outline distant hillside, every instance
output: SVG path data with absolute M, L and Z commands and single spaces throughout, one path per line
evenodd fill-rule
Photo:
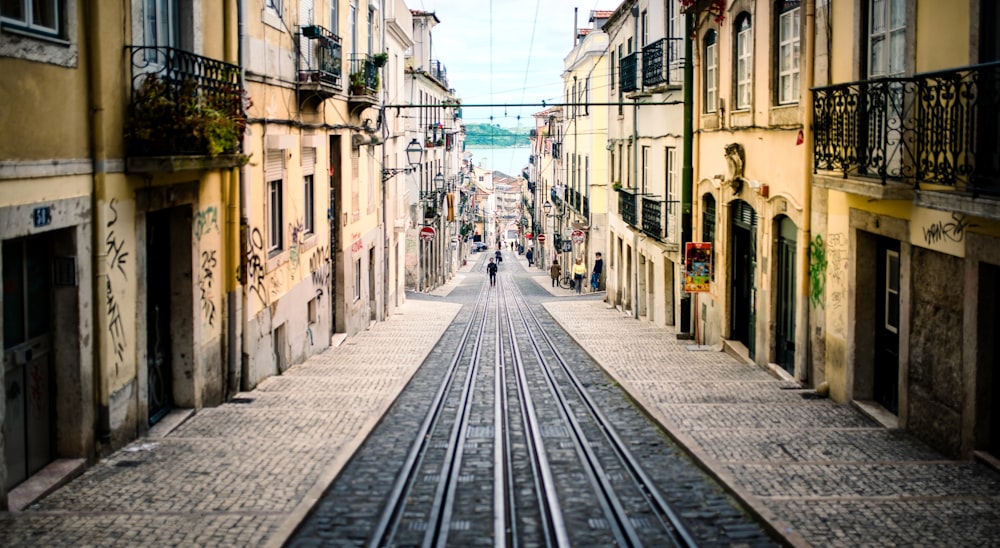
M 510 129 L 488 124 L 474 123 L 465 125 L 466 132 L 465 145 L 469 147 L 481 148 L 486 147 L 522 147 L 529 146 L 528 129 L 522 128 Z

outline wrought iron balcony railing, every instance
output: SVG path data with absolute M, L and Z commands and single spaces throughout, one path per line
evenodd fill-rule
M 633 227 L 638 226 L 637 205 L 637 195 L 630 190 L 622 189 L 618 191 L 618 212 L 623 221 Z
M 651 87 L 659 85 L 681 85 L 683 81 L 683 40 L 676 38 L 663 38 L 645 46 L 642 51 L 642 86 Z
M 317 25 L 303 26 L 300 31 L 302 37 L 298 51 L 299 59 L 299 82 L 323 83 L 337 87 L 341 86 L 343 58 L 341 38 L 325 28 Z
M 379 87 L 379 83 L 378 68 L 370 56 L 366 54 L 352 56 L 350 63 L 350 81 L 349 83 L 352 96 L 373 96 L 377 94 Z
M 658 240 L 664 238 L 664 232 L 663 203 L 657 196 L 642 196 L 642 205 L 641 228 L 644 233 Z
M 914 184 L 927 183 L 946 186 L 975 195 L 984 194 L 1000 197 L 1000 62 L 952 70 L 918 75 L 911 78 L 881 79 L 814 88 L 814 170 L 840 171 L 845 178 L 850 176 L 875 178 L 884 183 L 893 180 Z
M 129 156 L 215 156 L 239 153 L 246 122 L 244 104 L 245 94 L 240 82 L 240 70 L 238 66 L 171 47 L 139 46 L 125 46 L 131 58 L 131 84 L 132 94 L 126 130 Z
M 622 92 L 630 92 L 638 90 L 637 74 L 638 54 L 634 52 L 621 59 L 620 70 L 620 88 Z

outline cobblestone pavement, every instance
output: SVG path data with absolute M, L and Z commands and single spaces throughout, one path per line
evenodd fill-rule
M 623 388 L 712 474 L 794 546 L 987 546 L 1000 544 L 1000 473 L 976 463 L 949 460 L 899 431 L 884 429 L 850 406 L 811 397 L 811 393 L 718 351 L 693 351 L 669 329 L 656 328 L 607 306 L 600 293 L 577 296 L 570 290 L 551 287 L 546 273 L 534 267 L 522 275 L 532 277 L 552 296 L 545 308 Z M 198 412 L 166 437 L 140 439 L 88 469 L 82 476 L 21 512 L 0 514 L 0 546 L 279 546 L 285 541 L 379 421 L 458 312 L 461 305 L 447 302 L 448 293 L 471 275 L 484 277 L 477 253 L 456 277 L 438 289 L 408 300 L 397 315 L 239 396 L 234 402 Z M 503 264 L 527 268 L 523 256 Z

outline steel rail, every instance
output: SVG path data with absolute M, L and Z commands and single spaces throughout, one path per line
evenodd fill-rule
M 525 306 L 519 309 L 526 310 L 570 382 L 585 404 L 588 410 L 609 440 L 620 461 L 625 465 L 635 482 L 665 529 L 670 530 L 677 546 L 694 547 L 697 543 L 691 533 L 635 457 L 631 453 L 616 431 L 610 421 L 601 411 L 559 350 L 558 346 L 544 330 L 536 314 L 528 308 L 521 292 L 517 292 Z
M 474 323 L 470 320 L 462 333 L 458 347 L 449 364 L 443 381 L 431 401 L 431 405 L 418 431 L 386 502 L 379 520 L 369 538 L 368 547 L 376 548 L 390 544 L 401 517 L 406 498 L 405 494 L 410 489 L 427 449 L 430 439 L 430 433 L 433 427 L 437 423 L 444 408 L 447 394 L 455 379 L 464 349 L 468 346 Z M 482 311 L 478 334 L 476 338 L 474 355 L 478 356 L 483 331 L 486 324 L 486 314 L 491 294 L 484 287 L 479 296 L 476 309 L 473 313 L 473 318 Z
M 526 444 L 532 465 L 542 522 L 542 530 L 546 533 L 545 545 L 564 547 L 572 546 L 568 533 L 550 464 L 547 457 L 539 419 L 536 412 L 518 342 L 514 334 L 513 325 L 505 293 L 504 303 L 513 359 L 519 398 L 521 405 Z
M 494 386 L 494 511 L 494 547 L 499 548 L 515 547 L 519 545 L 516 522 L 513 477 L 513 459 L 510 438 L 510 418 L 507 403 L 508 394 L 507 387 L 507 370 L 502 349 L 502 334 L 500 328 L 500 308 L 498 299 L 495 320 L 498 327 L 495 340 L 496 344 Z M 497 276 L 497 283 L 502 291 L 506 283 L 504 277 Z
M 528 304 L 521 298 L 521 304 L 515 307 L 528 336 L 529 342 L 539 361 L 541 371 L 558 406 L 558 410 L 569 427 L 576 450 L 584 466 L 584 471 L 592 485 L 614 535 L 618 546 L 641 546 L 642 542 L 606 473 L 568 402 L 566 397 L 555 378 L 549 360 L 545 356 L 525 314 Z M 535 329 L 545 337 L 544 330 L 536 320 Z M 514 297 L 517 302 L 517 292 Z

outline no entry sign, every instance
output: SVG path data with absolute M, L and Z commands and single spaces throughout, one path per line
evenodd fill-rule
M 544 243 L 546 240 L 546 236 L 543 234 L 539 234 L 537 237 L 537 241 L 540 243 Z
M 419 238 L 426 241 L 433 240 L 435 236 L 435 229 L 430 226 L 425 226 L 420 229 L 419 234 Z

